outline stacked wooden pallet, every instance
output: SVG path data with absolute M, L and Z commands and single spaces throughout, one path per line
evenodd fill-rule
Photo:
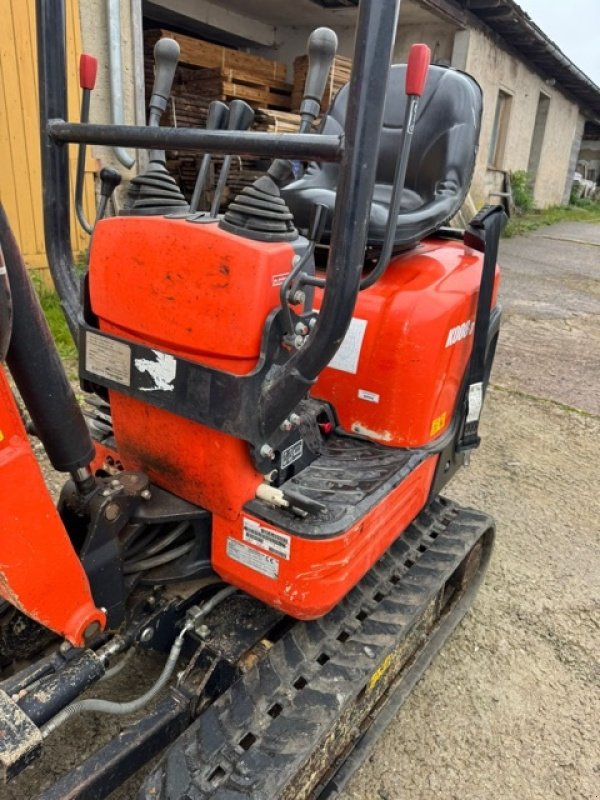
M 337 91 L 344 85 L 349 82 L 351 73 L 352 63 L 351 59 L 341 56 L 336 56 L 331 69 L 321 104 L 321 111 L 324 112 L 328 109 Z M 291 100 L 291 107 L 293 111 L 299 110 L 302 99 L 305 83 L 308 65 L 308 57 L 305 55 L 296 58 L 294 62 L 294 79 Z
M 146 50 L 151 50 L 158 39 L 164 36 L 176 39 L 180 46 L 180 64 L 194 67 L 217 68 L 225 70 L 232 70 L 242 75 L 250 74 L 268 81 L 272 79 L 285 82 L 287 74 L 287 68 L 285 63 L 236 50 L 160 29 L 154 29 L 145 31 L 144 37 Z
M 155 42 L 164 35 L 177 39 L 181 49 L 180 66 L 195 68 L 194 82 L 198 93 L 211 99 L 229 100 L 239 98 L 246 100 L 249 104 L 290 110 L 292 85 L 286 82 L 287 67 L 284 63 L 209 43 L 163 30 L 150 30 L 145 32 L 145 46 L 146 62 L 152 62 L 152 52 Z
M 205 128 L 210 101 L 216 99 L 228 100 L 240 96 L 256 109 L 254 129 L 274 133 L 298 132 L 300 116 L 289 112 L 291 85 L 285 82 L 286 64 L 160 30 L 145 31 L 145 77 L 147 100 L 149 100 L 153 81 L 153 50 L 155 42 L 164 35 L 176 37 L 181 49 L 181 57 L 176 73 L 170 101 L 161 121 L 163 126 Z M 227 187 L 222 204 L 222 208 L 241 190 L 263 174 L 268 167 L 269 160 L 234 157 L 232 161 Z M 167 165 L 188 199 L 192 194 L 202 154 L 192 154 L 186 151 L 169 151 Z M 223 159 L 214 157 L 202 203 L 203 209 L 210 205 Z
M 279 109 L 291 109 L 291 84 L 273 79 L 267 83 L 251 74 L 243 75 L 231 69 L 212 68 L 208 69 L 198 69 L 189 87 L 199 95 L 208 98 L 228 101 L 238 97 L 253 106 L 263 106 Z
M 272 133 L 297 133 L 300 125 L 300 118 L 299 114 L 265 108 L 260 108 L 256 110 L 254 130 L 265 131 Z

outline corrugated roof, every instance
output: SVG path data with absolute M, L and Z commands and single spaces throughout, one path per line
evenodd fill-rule
M 521 54 L 535 67 L 573 96 L 588 114 L 600 120 L 600 88 L 580 69 L 573 63 L 514 0 L 416 0 L 419 4 L 435 12 L 442 13 L 454 19 L 458 25 L 468 23 L 463 12 L 470 12 L 505 41 L 508 45 Z M 311 0 L 316 4 L 326 8 L 338 8 L 356 6 L 359 0 Z
M 566 90 L 593 116 L 600 118 L 600 88 L 580 69 L 575 65 L 514 0 L 456 0 L 457 5 L 473 14 L 499 35 L 513 48 L 525 56 L 528 61 Z

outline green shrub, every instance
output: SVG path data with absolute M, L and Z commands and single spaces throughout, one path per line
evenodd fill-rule
M 58 296 L 54 290 L 48 286 L 37 272 L 31 272 L 32 280 L 58 349 L 61 358 L 69 362 L 74 362 L 77 357 L 77 351 L 66 322 Z
M 532 211 L 534 207 L 534 202 L 531 177 L 527 171 L 522 170 L 511 173 L 511 185 L 513 201 L 519 213 L 527 213 Z

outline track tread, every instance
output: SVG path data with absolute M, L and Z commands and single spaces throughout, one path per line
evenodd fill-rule
M 384 659 L 403 641 L 479 537 L 494 526 L 489 516 L 437 498 L 413 523 L 365 577 L 330 614 L 319 620 L 294 625 L 269 651 L 264 657 L 198 718 L 174 744 L 141 789 L 137 800 L 261 800 L 311 796 L 297 793 L 292 782 L 339 723 Z M 278 703 L 280 712 L 274 717 L 267 713 Z M 338 638 L 343 630 L 349 635 L 343 642 Z

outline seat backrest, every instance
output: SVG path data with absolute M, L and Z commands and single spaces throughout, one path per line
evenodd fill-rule
M 469 190 L 478 147 L 482 106 L 482 92 L 476 81 L 464 73 L 445 67 L 431 66 L 424 93 L 419 105 L 396 236 L 396 245 L 409 245 L 443 225 L 459 211 Z M 371 244 L 382 241 L 401 142 L 407 99 L 404 90 L 406 65 L 396 65 L 391 68 L 387 93 L 368 240 Z M 337 164 L 311 164 L 303 178 L 287 187 L 284 194 L 299 227 L 306 227 L 311 203 L 322 202 L 332 208 L 332 199 L 326 195 L 335 191 L 339 168 Z M 339 134 L 343 132 L 349 98 L 349 86 L 345 85 L 337 94 L 320 130 L 327 134 Z

